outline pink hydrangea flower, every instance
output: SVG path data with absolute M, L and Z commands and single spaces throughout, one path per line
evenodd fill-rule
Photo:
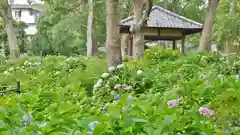
M 206 107 L 200 107 L 199 111 L 201 115 L 206 116 L 213 116 L 215 112 L 213 112 L 215 111 Z
M 174 108 L 178 106 L 179 106 L 179 99 L 174 99 L 167 102 L 168 105 L 168 108 Z
M 123 86 L 120 84 L 116 84 L 114 87 L 114 89 L 119 89 Z

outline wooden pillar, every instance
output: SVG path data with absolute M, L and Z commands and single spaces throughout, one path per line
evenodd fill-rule
M 130 56 L 130 50 L 131 42 L 131 38 L 129 38 L 127 48 L 127 55 Z
M 132 56 L 132 52 L 133 44 L 133 39 L 131 35 L 128 46 L 128 56 Z
M 181 41 L 182 41 L 181 50 L 181 51 L 184 55 L 185 51 L 185 36 L 184 36 Z
M 172 49 L 175 50 L 176 48 L 176 40 L 173 40 L 173 44 Z

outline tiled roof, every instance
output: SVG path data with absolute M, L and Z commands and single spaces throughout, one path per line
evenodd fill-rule
M 184 17 L 174 13 L 159 6 L 153 6 L 150 14 L 149 19 L 147 22 L 147 27 L 151 27 L 166 28 L 174 28 L 191 29 L 201 29 L 203 25 L 202 24 Z M 133 22 L 133 16 L 132 16 L 125 19 L 120 22 L 120 25 L 125 26 L 130 26 Z

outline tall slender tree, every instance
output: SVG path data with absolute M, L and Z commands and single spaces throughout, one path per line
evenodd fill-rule
M 88 16 L 87 37 L 87 56 L 97 55 L 98 53 L 98 49 L 96 37 L 95 30 L 96 29 L 95 22 L 95 18 L 94 14 L 95 14 L 94 10 L 95 12 L 94 8 L 94 4 L 93 0 L 88 0 L 88 8 L 89 6 L 88 11 L 89 9 L 88 13 L 89 11 Z
M 107 32 L 106 37 L 106 41 L 105 45 L 107 57 L 109 67 L 110 66 L 114 66 L 121 63 L 122 59 L 121 54 L 120 33 L 119 26 L 120 16 L 118 4 L 119 4 L 119 0 L 105 0 L 106 12 L 106 30 Z
M 140 58 L 143 55 L 144 51 L 144 40 L 143 29 L 145 24 L 148 19 L 149 16 L 152 9 L 152 0 L 132 0 L 134 16 L 134 21 L 130 29 L 130 31 L 133 35 L 133 58 L 136 59 Z M 145 10 L 143 13 L 143 9 L 145 6 Z
M 210 42 L 211 44 L 212 34 L 212 29 L 213 25 L 216 15 L 216 10 L 218 6 L 219 2 L 219 0 L 209 0 L 208 12 L 207 17 L 205 21 L 204 26 L 201 37 L 200 41 L 199 50 L 200 52 L 204 52 L 209 50 Z
M 15 31 L 13 24 L 14 20 L 13 19 L 11 6 L 14 2 L 14 0 L 9 1 L 7 0 L 1 0 L 0 3 L 0 16 L 4 22 L 6 31 L 8 38 L 8 43 L 10 51 L 10 58 L 12 59 L 16 58 L 20 56 L 19 47 L 17 43 L 16 29 Z

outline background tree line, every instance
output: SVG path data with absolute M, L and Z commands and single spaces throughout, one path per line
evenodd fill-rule
M 99 47 L 105 47 L 105 51 L 110 55 L 108 59 L 114 63 L 120 63 L 112 61 L 121 61 L 121 57 L 122 55 L 120 42 L 124 43 L 124 36 L 127 40 L 126 35 L 120 35 L 117 27 L 117 23 L 130 15 L 134 14 L 136 22 L 141 22 L 145 23 L 143 18 L 147 19 L 147 15 L 142 14 L 143 10 L 149 10 L 147 6 L 155 5 L 159 5 L 171 11 L 204 24 L 204 29 L 201 36 L 197 35 L 190 36 L 187 38 L 187 42 L 195 45 L 199 45 L 199 51 L 208 51 L 210 47 L 210 43 L 214 43 L 218 45 L 218 47 L 228 53 L 238 52 L 239 38 L 239 17 L 240 3 L 236 0 L 172 0 L 137 0 L 115 0 L 117 1 L 108 0 L 44 0 L 44 5 L 33 5 L 33 7 L 42 8 L 44 13 L 39 19 L 37 27 L 38 32 L 33 38 L 31 44 L 27 46 L 25 42 L 25 47 L 35 55 L 39 55 L 42 51 L 45 55 L 50 54 L 58 54 L 70 56 L 73 55 L 99 55 Z M 1 33 L 8 33 L 13 40 L 13 37 L 17 37 L 7 31 L 10 21 L 5 19 L 11 4 L 2 3 L 0 4 L 1 6 L 2 20 L 5 20 L 5 24 L 1 26 Z M 142 45 L 134 45 L 137 52 L 134 53 L 136 58 L 142 55 L 143 49 L 142 35 L 135 34 L 134 44 L 142 44 Z M 19 48 L 20 44 L 12 40 L 6 38 L 6 34 L 1 37 L 2 44 L 7 45 L 11 48 Z M 141 30 L 141 26 L 135 26 L 130 28 L 136 32 Z M 13 47 L 15 43 L 18 47 Z M 14 52 L 11 57 L 16 57 L 18 56 L 13 56 Z M 138 10 L 140 6 L 142 10 Z

